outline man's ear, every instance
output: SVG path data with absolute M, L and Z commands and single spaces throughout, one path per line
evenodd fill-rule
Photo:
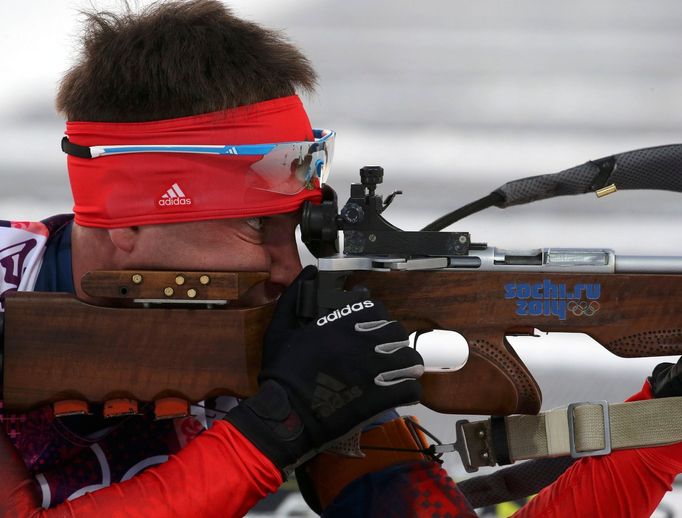
M 134 250 L 139 238 L 139 231 L 138 227 L 125 227 L 123 228 L 116 228 L 107 230 L 111 241 L 115 247 L 124 252 L 130 254 Z

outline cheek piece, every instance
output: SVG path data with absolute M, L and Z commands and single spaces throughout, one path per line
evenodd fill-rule
M 243 218 L 296 211 L 305 200 L 321 201 L 321 185 L 327 177 L 333 155 L 334 131 L 312 129 L 308 117 L 298 96 L 290 96 L 212 113 L 157 121 L 129 123 L 67 122 L 62 148 L 68 155 L 67 162 L 74 203 L 75 222 L 83 226 L 109 228 L 227 218 Z

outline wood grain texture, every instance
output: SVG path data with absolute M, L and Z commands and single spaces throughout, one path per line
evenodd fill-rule
M 615 354 L 623 357 L 658 356 L 682 354 L 682 275 L 628 274 L 589 274 L 462 272 L 449 270 L 410 272 L 357 272 L 351 275 L 346 288 L 361 285 L 368 288 L 373 297 L 383 301 L 393 318 L 403 322 L 409 332 L 441 329 L 457 331 L 467 339 L 470 352 L 468 362 L 458 371 L 425 373 L 422 379 L 424 390 L 422 402 L 436 411 L 448 413 L 507 415 L 513 413 L 538 413 L 541 403 L 541 393 L 533 378 L 504 337 L 509 334 L 532 334 L 533 330 L 586 333 Z M 544 312 L 536 315 L 518 315 L 534 300 L 533 309 Z M 590 300 L 586 294 L 588 284 L 593 298 L 598 284 L 598 298 Z M 567 296 L 579 292 L 581 297 L 572 301 Z M 550 281 L 557 289 L 546 289 L 545 281 Z M 514 293 L 527 298 L 505 298 Z
M 81 280 L 83 291 L 91 297 L 99 299 L 132 299 L 213 300 L 237 300 L 252 287 L 268 278 L 268 274 L 260 272 L 199 272 L 132 270 L 123 270 L 119 271 L 95 271 L 86 273 Z M 163 291 L 170 287 L 174 292 L 170 296 Z M 189 289 L 194 290 L 193 296 L 186 296 Z M 208 282 L 201 282 L 203 276 Z
M 509 334 L 533 334 L 533 330 L 586 333 L 615 354 L 628 357 L 682 354 L 682 275 L 598 274 L 479 273 L 451 271 L 358 272 L 352 274 L 345 287 L 366 286 L 374 298 L 384 301 L 392 317 L 402 322 L 410 332 L 442 329 L 458 331 L 468 340 L 470 351 L 468 362 L 458 371 L 426 372 L 422 379 L 424 391 L 422 403 L 438 412 L 491 415 L 539 412 L 542 394 L 535 380 L 504 337 Z M 219 394 L 250 395 L 257 389 L 256 380 L 260 366 L 262 337 L 273 312 L 273 306 L 238 309 L 143 309 L 99 307 L 85 304 L 63 294 L 16 293 L 7 295 L 4 382 L 5 405 L 16 411 L 54 400 L 80 398 L 96 402 L 120 396 L 146 401 L 176 396 L 195 401 Z M 519 315 L 520 307 L 532 301 L 537 314 Z M 571 301 L 568 296 L 577 294 L 576 286 L 592 285 L 591 301 L 585 288 L 580 290 L 581 297 Z M 547 281 L 558 287 L 555 293 L 548 289 Z
M 156 309 L 110 308 L 86 304 L 67 294 L 35 293 L 11 293 L 6 300 L 5 356 L 4 363 L 4 397 L 6 408 L 21 410 L 61 399 L 84 399 L 92 402 L 124 397 L 147 402 L 164 397 L 182 397 L 194 402 L 221 394 L 245 397 L 257 390 L 257 375 L 260 369 L 262 336 L 272 315 L 274 304 L 246 309 Z

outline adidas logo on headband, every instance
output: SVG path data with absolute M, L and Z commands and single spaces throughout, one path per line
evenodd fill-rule
M 158 201 L 158 206 L 168 206 L 191 205 L 191 198 L 187 197 L 178 184 L 179 183 L 174 183 L 161 197 Z

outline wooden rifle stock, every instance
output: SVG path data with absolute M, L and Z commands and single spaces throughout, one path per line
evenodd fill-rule
M 453 330 L 462 333 L 470 347 L 468 362 L 458 371 L 428 371 L 423 377 L 423 404 L 439 412 L 493 415 L 539 412 L 542 394 L 533 377 L 506 340 L 506 334 L 532 334 L 534 330 L 586 333 L 616 355 L 630 357 L 682 354 L 682 275 L 471 272 L 445 270 L 400 272 L 352 272 L 344 288 L 360 285 L 368 288 L 372 297 L 384 302 L 392 317 L 404 323 L 408 331 Z M 14 293 L 6 298 L 4 389 L 5 405 L 12 410 L 23 410 L 45 403 L 72 398 L 101 401 L 121 396 L 146 401 L 174 395 L 195 401 L 225 393 L 245 397 L 255 392 L 260 364 L 262 336 L 272 314 L 273 305 L 251 308 L 217 309 L 117 308 L 88 305 L 66 294 Z M 511 286 L 545 287 L 540 297 Z M 588 301 L 587 289 L 599 285 Z M 520 315 L 525 305 L 528 315 Z
M 438 412 L 487 415 L 536 414 L 541 408 L 541 392 L 533 377 L 505 338 L 507 334 L 532 334 L 535 328 L 545 331 L 586 333 L 616 355 L 623 357 L 643 357 L 682 354 L 682 275 L 648 274 L 596 274 L 491 272 L 443 271 L 382 272 L 354 272 L 346 283 L 347 290 L 358 284 L 368 288 L 372 296 L 385 303 L 392 317 L 402 322 L 410 332 L 440 329 L 457 331 L 467 339 L 469 346 L 468 362 L 458 371 L 427 371 L 421 379 L 424 390 L 422 403 Z M 528 288 L 555 287 L 555 293 L 542 293 L 549 298 L 535 298 Z M 599 286 L 596 300 L 587 300 L 585 290 Z M 575 296 L 580 284 L 583 297 L 569 301 L 569 291 Z M 516 311 L 541 314 L 518 315 Z
M 257 390 L 257 375 L 260 370 L 262 337 L 274 311 L 274 303 L 254 308 L 235 307 L 194 308 L 179 301 L 175 306 L 129 307 L 111 307 L 87 304 L 69 294 L 21 292 L 6 296 L 3 394 L 5 407 L 13 411 L 23 411 L 43 404 L 70 399 L 100 402 L 118 398 L 151 401 L 167 397 L 179 397 L 194 402 L 219 395 L 249 396 Z M 213 292 L 235 301 L 251 287 L 267 278 L 266 274 L 237 273 L 231 274 L 212 274 L 210 287 L 190 288 L 204 290 L 199 296 Z M 131 272 L 110 272 L 111 281 L 89 288 L 108 298 L 117 293 L 123 298 L 149 298 L 149 289 L 163 293 L 163 283 L 151 289 L 146 282 L 139 285 L 121 280 L 132 278 Z M 147 280 L 157 272 L 143 272 Z M 230 282 L 218 283 L 221 275 Z M 171 272 L 158 272 L 162 274 L 176 276 Z

